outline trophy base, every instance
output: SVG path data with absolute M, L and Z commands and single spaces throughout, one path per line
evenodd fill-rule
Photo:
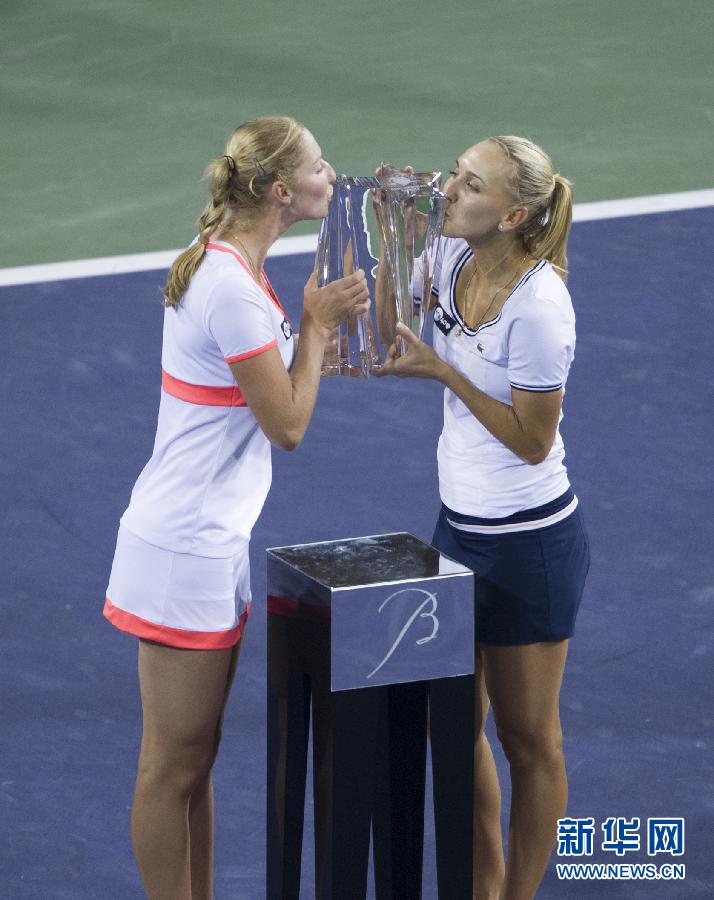
M 375 896 L 381 900 L 418 900 L 422 897 L 428 708 L 431 746 L 435 843 L 438 890 L 428 896 L 451 900 L 471 900 L 473 852 L 474 666 L 473 573 L 409 533 L 401 532 L 268 549 L 267 554 L 267 711 L 267 900 L 296 900 L 307 893 L 300 890 L 309 742 L 312 731 L 316 900 L 366 900 L 371 843 Z

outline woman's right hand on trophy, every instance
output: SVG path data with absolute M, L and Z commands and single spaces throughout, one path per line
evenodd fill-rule
M 380 370 L 375 372 L 376 376 L 381 377 L 391 375 L 401 378 L 412 377 L 441 380 L 448 366 L 435 352 L 432 348 L 422 341 L 405 325 L 398 322 L 395 327 L 395 342 L 390 347 L 383 365 Z M 399 341 L 403 342 L 405 353 L 400 355 Z
M 364 271 L 359 269 L 344 277 L 335 280 L 322 287 L 317 286 L 317 275 L 314 271 L 304 288 L 303 315 L 328 332 L 332 331 L 341 323 L 367 312 L 370 306 L 370 296 Z

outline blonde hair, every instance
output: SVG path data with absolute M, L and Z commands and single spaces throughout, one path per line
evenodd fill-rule
M 208 180 L 211 197 L 197 224 L 198 239 L 177 257 L 170 269 L 163 293 L 165 307 L 178 307 L 192 277 L 200 265 L 211 237 L 220 225 L 229 223 L 239 216 L 249 223 L 255 216 L 274 182 L 280 181 L 289 185 L 295 169 L 301 160 L 304 126 L 293 118 L 280 116 L 255 118 L 239 126 L 227 141 L 224 156 L 212 161 L 205 170 L 204 177 Z
M 528 209 L 528 217 L 518 230 L 527 253 L 536 258 L 548 260 L 565 282 L 567 275 L 567 242 L 572 220 L 572 183 L 558 173 L 554 174 L 551 158 L 538 146 L 528 139 L 515 136 L 497 136 L 487 139 L 500 147 L 512 164 L 512 169 L 509 181 L 516 201 Z

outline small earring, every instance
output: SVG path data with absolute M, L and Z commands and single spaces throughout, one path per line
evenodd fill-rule
M 499 222 L 498 229 L 499 231 L 503 231 L 503 225 L 500 223 Z

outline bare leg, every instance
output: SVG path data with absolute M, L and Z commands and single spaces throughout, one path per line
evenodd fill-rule
M 214 803 L 212 779 L 209 773 L 194 790 L 189 800 L 189 838 L 191 889 L 192 900 L 210 900 L 213 896 L 213 860 L 214 838 Z
M 495 761 L 489 743 L 483 730 L 489 709 L 489 702 L 486 690 L 482 664 L 479 659 L 475 714 L 476 737 L 474 760 L 475 789 L 474 794 L 474 871 L 473 900 L 498 900 L 504 877 L 505 867 L 500 817 L 501 809 L 501 797 Z
M 510 766 L 512 793 L 509 829 L 509 846 L 501 900 L 530 900 L 536 895 L 556 839 L 557 819 L 564 815 L 567 802 L 567 779 L 562 747 L 562 734 L 559 716 L 559 695 L 568 647 L 567 641 L 519 646 L 480 646 L 488 693 L 492 704 L 498 735 Z
M 139 647 L 139 673 L 143 714 L 143 731 L 132 817 L 132 841 L 138 865 L 149 900 L 210 900 L 213 839 L 213 809 L 210 773 L 217 750 L 221 720 L 237 659 L 238 647 L 217 651 L 181 650 L 141 641 Z
M 214 838 L 214 797 L 211 773 L 203 780 L 192 793 L 189 804 L 190 857 L 191 873 L 192 900 L 210 900 L 213 896 L 213 860 Z M 223 719 L 226 706 L 238 663 L 241 644 L 239 643 L 233 649 L 219 721 L 215 733 L 213 748 L 213 762 L 215 762 L 221 740 Z

